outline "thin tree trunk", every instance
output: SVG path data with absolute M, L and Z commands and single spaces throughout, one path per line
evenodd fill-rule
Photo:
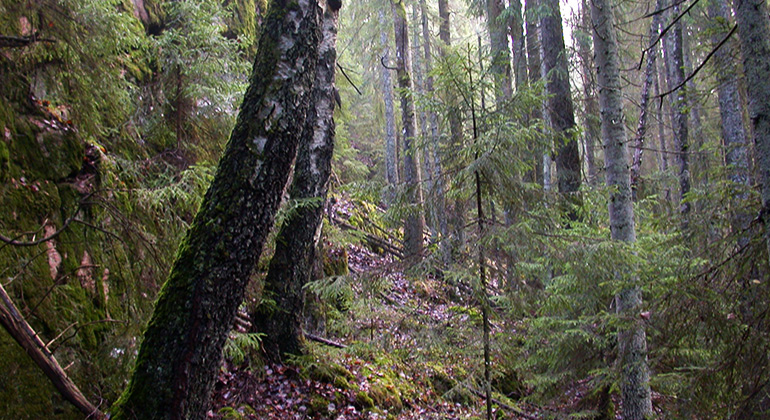
M 439 248 L 441 252 L 442 260 L 446 266 L 451 262 L 451 249 L 449 241 L 445 188 L 442 171 L 442 167 L 439 150 L 440 149 L 438 127 L 438 119 L 435 111 L 429 111 L 430 144 L 432 148 L 433 174 L 434 179 L 432 192 L 433 205 L 437 227 L 439 234 Z M 426 90 L 429 95 L 434 95 L 434 82 L 432 74 L 431 35 L 429 30 L 426 0 L 420 0 L 422 32 L 424 53 L 424 67 L 426 75 Z
M 408 211 L 404 223 L 404 245 L 406 259 L 413 262 L 421 257 L 423 252 L 423 233 L 425 226 L 425 221 L 422 209 L 423 201 L 421 185 L 421 176 L 414 142 L 416 134 L 415 113 L 415 106 L 410 92 L 413 88 L 410 74 L 411 70 L 411 56 L 409 46 L 408 28 L 403 0 L 392 0 L 392 7 L 394 19 L 394 27 L 396 47 L 396 63 L 398 83 L 401 90 L 400 96 L 402 112 L 403 136 L 403 147 L 404 183 L 406 190 L 407 201 L 411 207 Z
M 671 101 L 675 158 L 678 169 L 677 175 L 680 187 L 679 210 L 682 220 L 682 226 L 687 228 L 690 209 L 690 203 L 686 201 L 686 197 L 690 190 L 690 183 L 688 131 L 688 104 L 683 83 L 685 79 L 682 43 L 682 23 L 680 19 L 664 37 L 664 54 L 666 58 L 666 65 L 668 76 L 668 84 L 669 90 L 676 89 L 671 95 Z M 669 12 L 670 19 L 674 18 L 680 14 L 680 3 L 674 2 Z
M 112 419 L 205 419 L 216 373 L 220 366 L 223 347 L 238 307 L 242 303 L 246 286 L 257 261 L 286 187 L 304 124 L 315 75 L 320 35 L 318 2 L 311 0 L 274 0 L 270 5 L 260 42 L 258 54 L 237 122 L 219 164 L 216 175 L 182 244 L 168 279 L 163 287 L 140 348 L 132 378 L 126 390 L 114 408 Z
M 665 132 L 665 116 L 663 112 L 663 101 L 655 103 L 656 115 L 658 123 L 659 155 L 660 165 L 660 169 L 662 172 L 666 172 L 669 166 Z M 655 60 L 660 62 L 655 67 L 655 96 L 659 97 L 661 93 L 661 80 L 663 77 L 660 61 L 665 61 L 663 60 Z M 659 51 L 654 53 L 660 55 Z
M 622 98 L 617 40 L 613 24 L 613 12 L 608 0 L 592 0 L 592 14 L 594 26 L 594 40 L 602 122 L 602 133 L 605 155 L 606 183 L 610 192 L 609 213 L 612 240 L 631 243 L 636 242 L 633 205 L 628 164 L 627 140 L 623 121 Z M 625 287 L 616 297 L 617 311 L 626 322 L 618 332 L 619 355 L 621 372 L 621 389 L 623 408 L 623 420 L 645 420 L 652 416 L 652 410 L 645 330 L 638 313 L 642 303 L 642 291 L 637 283 Z M 633 275 L 634 283 L 638 282 L 638 277 Z
M 397 186 L 399 182 L 396 132 L 395 123 L 395 113 L 393 99 L 393 87 L 390 72 L 385 66 L 380 66 L 380 72 L 382 87 L 382 92 L 385 108 L 385 119 L 386 125 L 385 135 L 386 151 L 385 155 L 386 171 L 386 181 L 391 190 Z M 388 36 L 385 31 L 386 23 L 385 10 L 379 9 L 380 33 L 380 39 L 382 50 L 383 61 L 387 63 L 390 57 Z M 392 196 L 386 199 L 392 200 Z
M 426 91 L 425 80 L 427 73 L 423 64 L 423 58 L 421 48 L 421 21 L 418 3 L 412 3 L 412 55 L 413 59 L 412 72 L 414 75 L 414 82 L 415 92 L 420 96 L 425 96 Z M 433 173 L 429 138 L 428 117 L 427 113 L 423 107 L 418 107 L 417 112 L 419 123 L 419 149 L 421 153 L 421 172 L 423 176 L 424 195 L 430 195 L 433 189 L 434 176 Z M 425 211 L 426 221 L 433 237 L 437 236 L 437 229 L 435 219 L 435 210 L 431 200 L 425 201 Z
M 702 181 L 702 185 L 708 185 L 708 160 L 705 154 L 700 152 L 704 144 L 704 137 L 702 127 L 702 109 L 699 97 L 700 96 L 695 82 L 695 78 L 691 78 L 686 84 L 686 95 L 688 103 L 690 131 L 692 133 L 690 136 L 693 140 L 696 154 L 692 156 L 692 163 L 695 167 L 694 174 Z M 692 64 L 693 54 L 690 43 L 690 37 L 687 24 L 683 23 L 682 39 L 683 61 L 685 75 L 688 76 L 693 73 L 693 66 Z
M 262 348 L 269 360 L 279 362 L 285 354 L 302 354 L 304 339 L 302 327 L 304 312 L 304 286 L 312 277 L 317 245 L 321 232 L 323 210 L 327 195 L 335 137 L 334 109 L 337 25 L 337 12 L 328 8 L 324 14 L 322 28 L 323 38 L 319 52 L 319 57 L 311 101 L 312 105 L 308 111 L 301 144 L 298 149 L 290 195 L 299 205 L 282 224 L 275 242 L 275 251 L 264 282 L 263 295 L 275 300 L 275 310 L 252 317 L 255 331 L 267 334 L 262 338 Z
M 647 130 L 650 90 L 653 83 L 654 71 L 656 66 L 657 48 L 653 48 L 652 45 L 657 39 L 659 35 L 662 18 L 662 13 L 657 13 L 653 15 L 652 20 L 648 34 L 647 52 L 644 82 L 642 89 L 640 105 L 640 115 L 637 127 L 636 136 L 634 140 L 634 147 L 633 162 L 631 166 L 631 184 L 633 199 L 637 200 L 637 188 L 640 175 L 644 145 L 644 141 Z M 664 4 L 664 0 L 656 0 L 655 10 L 661 10 Z
M 542 54 L 542 75 L 546 80 L 547 105 L 548 121 L 555 135 L 557 184 L 560 193 L 566 194 L 575 193 L 580 189 L 581 180 L 579 147 L 574 135 L 575 123 L 574 113 L 569 78 L 569 69 L 563 35 L 562 22 L 558 0 L 542 0 L 544 12 L 540 20 L 540 38 Z
M 594 77 L 594 70 L 593 55 L 590 44 L 592 29 L 591 12 L 586 0 L 582 0 L 581 9 L 582 26 L 581 31 L 577 38 L 578 44 L 578 52 L 582 69 L 582 75 L 584 99 L 584 123 L 586 128 L 585 133 L 585 156 L 587 167 L 589 185 L 595 186 L 599 175 L 599 169 L 595 160 L 595 151 L 596 145 L 600 140 L 601 132 L 598 100 L 596 94 L 596 81 Z
M 537 23 L 538 20 L 536 15 L 538 7 L 538 0 L 525 0 L 525 7 L 526 47 L 528 71 L 528 79 L 530 86 L 538 82 L 541 78 L 541 64 L 540 47 Z M 537 181 L 546 189 L 550 184 L 550 164 L 547 171 L 534 169 L 532 178 Z M 550 161 L 550 151 L 539 148 L 535 154 L 535 161 L 532 168 L 544 168 L 542 160 L 543 156 L 548 156 Z M 531 109 L 529 117 L 534 120 L 543 120 L 545 104 L 541 107 L 535 107 Z
M 521 91 L 528 85 L 528 75 L 526 51 L 526 44 L 524 34 L 524 26 L 522 14 L 523 13 L 521 0 L 510 0 L 509 9 L 510 7 L 509 18 L 509 28 L 512 48 L 513 60 L 514 84 L 516 91 Z
M 722 135 L 725 152 L 724 158 L 729 180 L 737 191 L 737 194 L 732 194 L 732 232 L 738 236 L 738 246 L 744 246 L 748 241 L 748 235 L 739 235 L 749 224 L 751 216 L 742 209 L 747 199 L 750 186 L 749 175 L 749 161 L 747 135 L 744 125 L 742 103 L 739 91 L 738 77 L 731 55 L 731 51 L 737 51 L 737 40 L 731 39 L 714 53 L 717 82 L 717 91 L 722 127 Z M 715 48 L 729 31 L 727 23 L 730 22 L 731 9 L 725 0 L 710 0 L 708 7 L 709 18 L 721 26 L 711 35 L 712 44 Z

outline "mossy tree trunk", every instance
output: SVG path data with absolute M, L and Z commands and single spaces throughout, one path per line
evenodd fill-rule
M 606 183 L 610 192 L 609 213 L 611 236 L 612 241 L 631 243 L 636 242 L 633 204 L 628 165 L 629 159 L 625 129 L 623 120 L 622 97 L 617 39 L 615 32 L 612 7 L 607 0 L 592 0 L 593 35 L 601 114 L 602 135 L 605 155 Z M 652 409 L 647 358 L 647 344 L 643 322 L 638 315 L 642 304 L 642 289 L 637 283 L 639 277 L 631 274 L 632 284 L 625 285 L 616 297 L 617 311 L 624 321 L 618 332 L 619 364 L 621 371 L 621 390 L 623 406 L 623 419 L 628 420 L 644 420 L 652 417 Z
M 305 120 L 318 58 L 320 8 L 315 0 L 274 0 L 270 5 L 251 79 L 234 129 L 211 185 L 186 237 L 180 246 L 176 261 L 160 295 L 140 348 L 134 373 L 126 390 L 112 410 L 112 419 L 203 419 L 208 408 L 213 382 L 221 361 L 222 349 L 252 271 L 260 254 L 286 186 Z
M 262 340 L 263 349 L 269 361 L 280 361 L 284 354 L 301 354 L 304 340 L 302 325 L 304 306 L 304 285 L 311 279 L 317 244 L 321 231 L 324 203 L 327 197 L 335 135 L 335 125 L 333 121 L 336 60 L 337 12 L 329 9 L 324 14 L 322 28 L 323 35 L 312 98 L 312 106 L 308 111 L 306 124 L 298 151 L 290 197 L 299 206 L 292 211 L 281 227 L 276 240 L 274 255 L 270 263 L 264 286 L 264 295 L 276 300 L 275 311 L 253 317 L 255 331 L 267 334 Z

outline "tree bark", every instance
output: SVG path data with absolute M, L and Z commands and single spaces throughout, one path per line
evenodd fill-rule
M 403 0 L 392 0 L 392 7 L 394 19 L 394 28 L 396 47 L 396 64 L 401 106 L 402 110 L 404 183 L 406 190 L 406 199 L 410 207 L 404 221 L 404 245 L 406 259 L 413 262 L 421 258 L 423 251 L 423 233 L 425 226 L 424 214 L 422 210 L 423 200 L 421 185 L 421 176 L 414 142 L 416 134 L 415 113 L 415 106 L 410 93 L 413 89 L 411 75 L 411 56 L 409 46 L 408 28 Z
M 610 192 L 609 209 L 611 240 L 631 243 L 636 242 L 633 206 L 628 163 L 627 140 L 623 121 L 622 98 L 617 40 L 613 23 L 613 12 L 608 0 L 592 0 L 592 13 L 594 28 L 594 40 L 602 124 L 602 133 L 605 155 L 606 183 Z M 618 333 L 618 339 L 621 376 L 621 388 L 623 407 L 623 419 L 628 420 L 644 420 L 652 417 L 652 410 L 645 329 L 638 315 L 642 302 L 642 291 L 637 283 L 625 287 L 616 297 L 617 311 L 626 321 Z
M 644 141 L 648 126 L 648 114 L 650 90 L 653 83 L 654 71 L 656 66 L 657 48 L 653 48 L 653 43 L 656 42 L 660 32 L 660 26 L 662 18 L 662 13 L 657 13 L 653 15 L 652 20 L 648 34 L 647 52 L 644 82 L 642 88 L 640 107 L 640 114 L 634 144 L 633 162 L 631 168 L 631 184 L 633 199 L 637 200 L 637 192 L 638 180 L 640 175 L 644 145 Z M 663 0 L 656 0 L 655 10 L 661 10 L 664 4 Z
M 525 8 L 526 46 L 528 73 L 528 79 L 530 86 L 536 84 L 541 78 L 541 66 L 540 45 L 538 32 L 536 12 L 538 8 L 538 0 L 525 0 Z M 546 189 L 550 182 L 550 164 L 547 170 L 538 171 L 537 169 L 533 169 L 533 174 L 532 178 L 537 181 Z M 536 120 L 543 120 L 545 104 L 541 107 L 534 107 L 530 112 L 529 119 Z M 550 161 L 550 150 L 543 150 L 539 148 L 536 159 L 532 168 L 542 168 L 541 157 L 548 156 Z
M 267 334 L 262 338 L 262 347 L 269 361 L 280 362 L 284 354 L 302 354 L 304 339 L 302 327 L 304 308 L 304 287 L 311 278 L 316 257 L 316 248 L 321 232 L 323 210 L 328 191 L 335 136 L 334 109 L 337 25 L 337 11 L 326 8 L 323 18 L 322 31 L 323 37 L 319 51 L 319 57 L 311 101 L 312 105 L 308 111 L 300 145 L 298 150 L 290 196 L 298 204 L 298 208 L 289 215 L 282 225 L 275 242 L 275 251 L 265 279 L 263 295 L 275 300 L 275 311 L 252 317 L 255 331 Z
M 503 102 L 512 97 L 512 80 L 511 73 L 510 56 L 508 44 L 506 25 L 501 21 L 500 17 L 504 7 L 502 0 L 486 0 L 487 26 L 490 39 L 490 50 L 491 58 L 490 71 L 494 77 L 496 102 L 499 108 Z
M 517 92 L 523 89 L 528 85 L 528 75 L 526 51 L 526 44 L 524 34 L 524 24 L 522 14 L 522 5 L 521 0 L 510 0 L 509 27 L 512 49 L 513 58 L 514 86 Z
M 581 13 L 582 26 L 581 31 L 577 34 L 578 52 L 582 69 L 582 74 L 584 101 L 585 147 L 585 156 L 587 167 L 589 185 L 595 186 L 599 176 L 599 170 L 595 156 L 596 144 L 600 141 L 601 133 L 599 105 L 596 93 L 596 81 L 594 77 L 594 62 L 590 44 L 592 31 L 591 12 L 586 0 L 582 0 Z
M 558 0 L 542 0 L 543 15 L 540 19 L 540 37 L 542 56 L 542 77 L 546 79 L 546 92 L 548 96 L 546 107 L 548 115 L 548 121 L 555 135 L 555 145 L 556 153 L 555 158 L 558 189 L 560 193 L 568 194 L 577 192 L 581 186 L 580 159 L 578 145 L 574 135 L 575 121 L 569 78 L 569 71 L 566 51 L 563 36 L 562 22 Z
M 213 382 L 221 361 L 222 349 L 248 282 L 259 256 L 284 192 L 305 121 L 318 59 L 320 7 L 314 0 L 275 0 L 270 5 L 252 75 L 236 124 L 210 187 L 187 235 L 180 246 L 176 261 L 160 295 L 140 348 L 134 372 L 128 387 L 113 409 L 112 419 L 203 419 L 209 406 Z
M 386 170 L 386 182 L 391 189 L 395 188 L 399 182 L 398 166 L 397 162 L 395 116 L 392 91 L 393 87 L 390 72 L 385 66 L 380 66 L 383 98 L 385 107 L 385 116 L 386 128 L 385 132 L 386 152 L 385 156 Z M 389 62 L 389 44 L 388 37 L 385 31 L 386 22 L 385 11 L 382 9 L 379 10 L 379 19 L 381 28 L 380 33 L 380 40 L 383 51 L 382 56 L 385 63 Z M 392 201 L 392 196 L 387 198 Z
M 685 79 L 682 43 L 682 23 L 680 19 L 664 37 L 664 52 L 668 77 L 669 90 L 677 88 L 671 94 L 671 101 L 675 158 L 678 169 L 677 175 L 680 187 L 679 210 L 682 220 L 682 226 L 687 228 L 690 209 L 690 203 L 686 201 L 686 197 L 690 190 L 689 150 L 688 129 L 688 118 L 686 90 L 683 84 Z M 673 19 L 680 14 L 680 4 L 675 1 L 669 12 L 670 18 Z
M 761 194 L 762 206 L 762 220 L 764 224 L 768 254 L 770 258 L 770 82 L 770 21 L 766 2 L 762 0 L 734 0 L 734 6 L 743 61 L 743 66 L 748 87 L 749 111 L 752 126 L 759 179 L 762 184 Z
M 732 194 L 732 232 L 738 236 L 749 224 L 751 217 L 747 212 L 740 210 L 748 198 L 748 192 L 750 187 L 749 174 L 749 157 L 746 131 L 744 125 L 742 104 L 739 88 L 737 72 L 732 60 L 731 51 L 737 51 L 737 40 L 731 39 L 714 53 L 714 65 L 716 69 L 718 101 L 722 126 L 722 137 L 725 150 L 724 158 L 727 169 L 728 179 L 737 190 L 737 194 Z M 711 38 L 714 48 L 718 45 L 729 30 L 728 25 L 732 11 L 728 3 L 724 0 L 711 0 L 708 5 L 709 18 L 718 25 L 718 30 L 714 31 Z M 739 235 L 738 246 L 744 246 L 748 241 L 747 235 Z

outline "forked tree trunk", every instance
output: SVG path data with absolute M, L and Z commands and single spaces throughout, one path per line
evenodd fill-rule
M 163 287 L 140 348 L 132 378 L 126 390 L 113 409 L 112 419 L 205 419 L 216 373 L 220 366 L 223 347 L 238 307 L 242 303 L 246 286 L 260 254 L 286 186 L 304 124 L 313 84 L 318 56 L 320 7 L 314 0 L 274 0 L 267 15 L 254 68 L 235 127 L 218 166 L 216 175 L 182 244 L 168 279 Z
M 290 197 L 299 205 L 284 221 L 275 240 L 275 251 L 264 282 L 263 295 L 275 300 L 275 310 L 252 317 L 255 332 L 266 334 L 262 339 L 262 348 L 268 360 L 279 362 L 285 354 L 299 355 L 303 352 L 304 338 L 302 326 L 304 311 L 304 285 L 311 280 L 317 245 L 321 232 L 323 210 L 327 195 L 335 137 L 334 107 L 336 59 L 337 11 L 329 9 L 324 12 L 322 27 L 322 39 L 311 101 L 311 107 L 308 111 L 300 145 L 298 149 Z
M 413 89 L 410 73 L 411 69 L 411 57 L 408 36 L 408 28 L 403 0 L 392 0 L 392 7 L 394 19 L 394 28 L 396 47 L 396 65 L 402 112 L 403 138 L 404 185 L 406 189 L 406 199 L 410 207 L 407 212 L 404 222 L 404 246 L 406 259 L 413 262 L 421 258 L 423 251 L 423 234 L 425 223 L 422 207 L 423 201 L 421 185 L 421 177 L 415 145 L 416 130 L 414 102 L 410 93 Z
M 602 122 L 602 133 L 605 155 L 606 183 L 610 192 L 609 209 L 611 240 L 631 243 L 636 242 L 634 220 L 634 215 L 629 176 L 627 140 L 623 121 L 622 98 L 617 39 L 614 28 L 612 8 L 607 0 L 592 0 L 592 14 L 594 26 L 594 42 Z M 632 275 L 632 284 L 626 285 L 616 297 L 617 309 L 624 322 L 618 333 L 618 340 L 621 375 L 621 390 L 623 406 L 623 420 L 644 420 L 652 417 L 652 409 L 647 360 L 647 345 L 643 321 L 638 315 L 642 302 L 642 293 L 637 276 Z
M 560 193 L 567 194 L 578 192 L 581 184 L 580 162 L 579 147 L 574 133 L 575 121 L 569 78 L 569 69 L 563 35 L 562 22 L 558 0 L 542 0 L 543 15 L 540 19 L 540 38 L 542 54 L 542 77 L 546 78 L 546 92 L 548 96 L 546 108 L 548 115 L 548 121 L 555 135 L 555 158 L 558 189 Z

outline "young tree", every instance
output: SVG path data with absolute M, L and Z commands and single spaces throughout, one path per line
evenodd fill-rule
M 606 183 L 610 190 L 609 211 L 611 240 L 634 244 L 636 240 L 633 205 L 628 166 L 629 159 L 623 116 L 617 38 L 613 24 L 613 12 L 608 0 L 592 0 L 592 15 L 594 31 L 594 41 L 602 125 L 602 133 L 605 155 Z M 652 415 L 652 409 L 647 360 L 647 345 L 644 327 L 638 313 L 642 303 L 642 291 L 638 283 L 624 287 L 616 297 L 617 309 L 624 322 L 618 334 L 623 416 L 624 420 L 646 420 Z M 633 283 L 639 279 L 632 275 Z
M 302 325 L 304 310 L 304 285 L 311 279 L 313 263 L 316 258 L 315 250 L 320 237 L 324 204 L 326 200 L 334 147 L 335 129 L 334 121 L 337 20 L 337 11 L 327 8 L 323 16 L 321 45 L 311 100 L 312 106 L 308 111 L 301 142 L 298 149 L 290 195 L 297 208 L 291 211 L 281 227 L 275 242 L 275 251 L 264 282 L 263 295 L 275 301 L 275 311 L 253 318 L 255 330 L 266 334 L 262 341 L 262 347 L 269 360 L 278 361 L 286 354 L 301 354 L 304 340 Z
M 128 387 L 113 409 L 112 419 L 152 418 L 163 419 L 204 419 L 216 372 L 220 365 L 222 349 L 238 308 L 243 299 L 246 285 L 259 256 L 285 189 L 305 121 L 315 73 L 320 37 L 318 2 L 311 0 L 276 0 L 271 3 L 260 40 L 258 54 L 237 122 L 218 167 L 217 172 L 191 227 L 181 245 L 169 278 L 163 287 L 140 348 L 134 372 Z
M 414 144 L 416 136 L 415 107 L 411 93 L 413 89 L 411 75 L 411 56 L 409 47 L 408 28 L 403 0 L 392 0 L 392 7 L 394 19 L 394 28 L 396 47 L 396 67 L 402 112 L 403 138 L 404 185 L 406 189 L 407 202 L 410 207 L 407 212 L 404 223 L 404 237 L 405 255 L 407 259 L 412 260 L 419 259 L 423 252 L 423 234 L 425 223 L 422 207 L 423 201 L 421 185 L 421 177 L 416 150 Z

